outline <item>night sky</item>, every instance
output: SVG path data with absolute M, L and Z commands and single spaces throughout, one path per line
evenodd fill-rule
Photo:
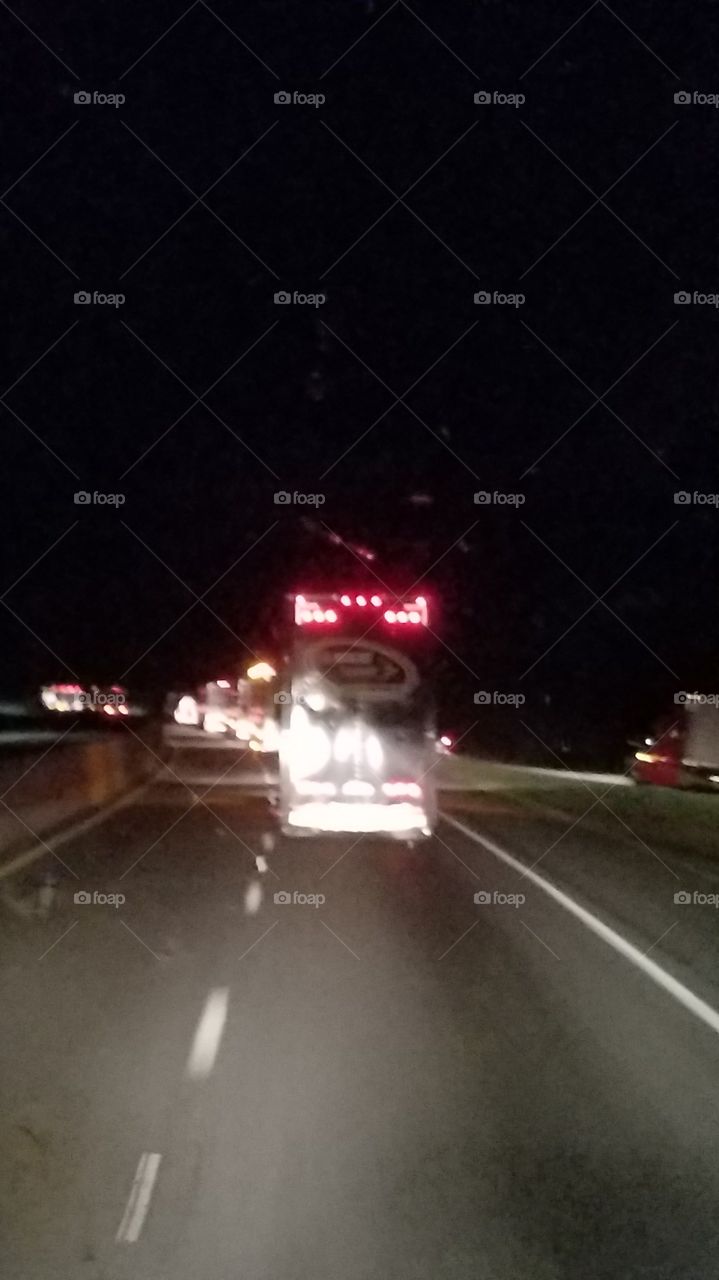
M 624 736 L 678 689 L 716 689 L 716 504 L 692 498 L 717 493 L 717 308 L 710 303 L 675 304 L 675 293 L 717 294 L 718 108 L 710 102 L 675 103 L 675 93 L 719 95 L 719 14 L 714 4 L 451 2 L 195 2 L 18 1 L 0 7 L 3 125 L 1 156 L 3 524 L 3 685 L 10 690 L 70 672 L 173 688 L 212 673 L 213 666 L 263 645 L 288 589 L 355 574 L 358 562 L 330 534 L 375 551 L 374 571 L 393 586 L 428 580 L 437 596 L 435 664 L 445 719 L 482 746 L 552 760 L 549 748 L 577 759 L 621 757 Z M 523 711 L 474 706 L 476 690 L 523 691 Z M 277 490 L 325 496 L 320 507 L 275 504 Z M 123 506 L 74 503 L 75 491 L 125 495 Z M 74 303 L 77 291 L 125 295 L 121 306 Z M 325 296 L 323 304 L 275 304 L 276 291 Z M 474 304 L 477 291 L 524 296 L 523 304 Z M 474 503 L 475 492 L 522 494 L 522 504 Z M 325 95 L 325 103 L 275 103 L 276 93 Z M 125 95 L 124 103 L 74 102 L 76 93 Z M 473 101 L 476 92 L 525 96 L 525 103 Z

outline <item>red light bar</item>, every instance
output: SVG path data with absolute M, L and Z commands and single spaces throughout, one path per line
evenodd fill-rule
M 383 612 L 378 616 L 391 625 L 428 625 L 428 611 L 426 598 L 422 596 L 407 600 L 395 597 L 395 608 L 385 607 L 388 601 L 377 593 L 371 595 L 361 594 L 354 596 L 347 594 L 323 593 L 313 597 L 299 594 L 294 597 L 294 623 L 299 626 L 311 624 L 335 624 L 346 619 L 349 615 L 339 612 L 339 605 L 350 611 L 366 610 L 368 605 Z

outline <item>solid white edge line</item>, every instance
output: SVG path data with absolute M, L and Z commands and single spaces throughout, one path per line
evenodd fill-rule
M 44 842 L 32 845 L 5 863 L 0 863 L 0 879 L 5 878 L 42 857 L 50 855 L 55 846 L 61 846 L 86 831 L 104 822 L 118 810 L 132 804 L 144 790 L 148 788 L 155 775 L 153 774 L 94 814 L 79 820 L 55 833 L 50 831 L 36 833 Z
M 583 923 L 586 927 L 647 976 L 657 985 L 714 1032 L 719 1033 L 719 1013 L 713 1008 L 641 951 L 564 892 L 535 872 L 487 837 L 481 835 L 457 819 L 442 812 L 442 818 L 507 865 L 520 872 L 540 889 Z
M 136 1243 L 139 1238 L 149 1206 L 161 1159 L 161 1154 L 145 1152 L 140 1158 L 126 1208 L 116 1236 L 116 1243 Z
M 187 1064 L 187 1074 L 190 1078 L 199 1079 L 207 1077 L 212 1071 L 218 1052 L 227 1015 L 229 988 L 217 988 L 209 993 L 197 1027 Z

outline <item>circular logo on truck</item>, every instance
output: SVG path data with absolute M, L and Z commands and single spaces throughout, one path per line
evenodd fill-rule
M 306 664 L 323 679 L 343 690 L 369 697 L 375 696 L 380 699 L 409 693 L 414 690 L 419 681 L 417 669 L 409 658 L 388 646 L 377 643 L 359 642 L 354 645 L 332 639 L 318 641 L 307 650 Z

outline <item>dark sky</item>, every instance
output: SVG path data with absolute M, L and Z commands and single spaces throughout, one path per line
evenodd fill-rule
M 376 2 L 152 3 L 18 1 L 0 9 L 3 116 L 0 223 L 5 338 L 0 349 L 3 441 L 2 636 L 7 684 L 71 669 L 170 683 L 193 678 L 238 647 L 233 633 L 257 647 L 285 589 L 355 566 L 300 523 L 308 508 L 273 503 L 275 490 L 325 495 L 314 522 L 375 550 L 377 572 L 391 583 L 428 575 L 439 595 L 437 668 L 458 722 L 472 722 L 475 689 L 526 690 L 526 720 L 556 742 L 558 718 L 579 727 L 605 716 L 610 734 L 672 691 L 711 681 L 715 666 L 716 505 L 674 502 L 675 491 L 717 492 L 717 308 L 674 304 L 676 291 L 719 292 L 717 253 L 718 108 L 705 102 L 674 103 L 675 92 L 719 94 L 717 6 L 625 3 Z M 74 504 L 78 490 L 125 495 L 122 507 Z M 322 306 L 274 304 L 279 289 L 326 296 Z M 474 305 L 478 290 L 525 295 L 524 305 Z M 122 306 L 74 304 L 79 290 L 125 295 Z M 473 503 L 478 490 L 524 495 L 522 506 Z M 326 95 L 323 105 L 274 103 L 278 91 Z M 526 95 L 523 105 L 473 102 L 477 91 Z M 74 102 L 77 92 L 125 95 L 122 105 Z

